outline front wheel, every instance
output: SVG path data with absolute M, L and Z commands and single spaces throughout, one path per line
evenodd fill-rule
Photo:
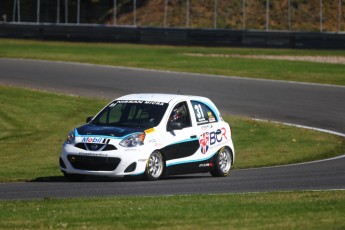
M 162 154 L 158 151 L 154 151 L 150 156 L 147 162 L 146 167 L 145 174 L 147 179 L 150 180 L 157 180 L 161 178 L 163 174 L 164 170 L 164 165 L 165 167 L 164 160 Z
M 228 175 L 232 164 L 232 155 L 229 149 L 227 148 L 221 148 L 215 156 L 214 161 L 214 168 L 210 172 L 212 176 L 217 177 L 224 177 Z

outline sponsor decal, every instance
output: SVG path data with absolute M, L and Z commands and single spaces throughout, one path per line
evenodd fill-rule
M 118 103 L 113 102 L 115 103 L 111 103 L 109 106 L 109 108 L 115 107 L 114 106 Z
M 79 152 L 81 153 L 77 153 L 80 155 L 87 156 L 94 156 L 105 157 L 109 156 L 107 154 L 99 153 L 85 153 Z
M 207 112 L 208 116 L 209 122 L 215 122 L 216 121 L 215 117 L 214 117 L 212 112 L 210 111 Z
M 149 101 L 145 101 L 144 104 L 150 104 L 155 105 L 159 105 L 163 106 L 165 104 L 163 102 Z
M 136 148 L 132 149 L 134 148 L 127 148 L 123 150 L 126 152 L 133 152 L 138 150 Z
M 212 128 L 214 126 L 212 124 L 209 124 L 201 126 L 202 131 L 203 130 L 207 130 Z
M 218 129 L 215 131 L 210 132 L 206 132 L 200 135 L 199 140 L 200 146 L 200 150 L 202 154 L 206 154 L 210 147 L 216 147 L 218 146 L 216 144 L 220 143 L 224 140 L 226 140 L 228 139 L 226 135 L 226 130 L 223 126 L 222 128 Z
M 141 104 L 145 101 L 139 100 L 122 100 L 118 101 L 118 103 L 122 103 L 126 104 L 131 103 L 137 104 Z
M 153 128 L 151 128 L 144 131 L 147 135 L 148 134 L 155 132 L 155 129 Z
M 210 134 L 207 132 L 206 132 L 202 134 L 201 135 L 199 139 L 199 141 L 201 148 L 201 152 L 204 154 L 206 154 L 207 150 L 208 152 L 209 146 Z
M 120 100 L 122 101 L 118 101 L 117 103 L 126 104 L 144 104 L 159 105 L 163 106 L 164 104 L 163 102 L 151 101 L 135 100 Z M 109 105 L 113 107 L 114 106 L 113 104 Z M 116 105 L 115 102 L 114 104 Z
M 213 163 L 202 163 L 204 164 L 199 164 L 198 168 L 199 167 L 213 167 Z
M 102 141 L 105 141 L 105 138 L 97 137 L 84 137 L 81 142 L 84 143 L 105 143 Z

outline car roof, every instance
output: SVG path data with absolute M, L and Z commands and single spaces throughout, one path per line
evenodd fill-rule
M 207 98 L 199 96 L 186 95 L 172 94 L 168 94 L 146 93 L 142 93 L 140 94 L 134 94 L 126 95 L 116 99 L 117 100 L 136 100 L 151 101 L 158 102 L 169 103 L 173 101 L 188 100 L 194 100 L 211 101 Z

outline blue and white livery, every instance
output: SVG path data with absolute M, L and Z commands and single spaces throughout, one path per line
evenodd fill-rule
M 63 145 L 60 157 L 60 168 L 66 177 L 72 180 L 81 180 L 87 175 L 116 177 L 123 176 L 144 176 L 150 180 L 157 180 L 165 175 L 208 172 L 213 176 L 223 177 L 228 175 L 235 158 L 235 154 L 230 126 L 222 118 L 219 111 L 212 101 L 204 97 L 167 94 L 134 94 L 121 97 L 111 102 L 99 112 L 96 116 L 88 118 L 86 124 L 71 131 Z

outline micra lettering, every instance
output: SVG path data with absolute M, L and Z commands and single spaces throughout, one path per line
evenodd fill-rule
M 145 105 L 146 104 L 158 105 L 162 106 L 165 104 L 162 102 L 149 101 L 145 101 Z

